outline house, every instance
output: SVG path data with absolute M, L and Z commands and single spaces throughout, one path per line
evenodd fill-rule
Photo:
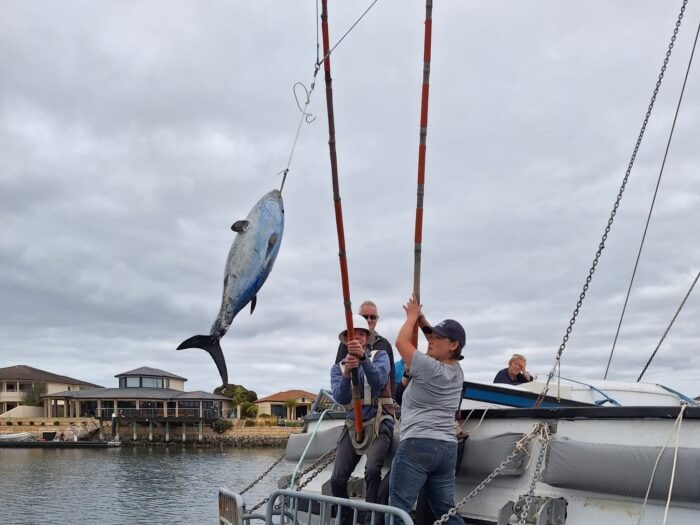
M 186 378 L 158 369 L 147 367 L 143 367 L 117 374 L 118 388 L 97 388 L 54 392 L 43 396 L 46 417 L 56 417 L 60 403 L 67 407 L 67 417 L 75 417 L 89 415 L 102 420 L 111 420 L 114 414 L 121 422 L 130 421 L 206 421 L 216 420 L 231 409 L 232 401 L 226 397 L 202 391 L 186 392 L 184 388 Z
M 39 388 L 46 394 L 67 391 L 77 392 L 86 389 L 100 389 L 99 385 L 65 376 L 56 374 L 24 365 L 0 368 L 0 415 L 7 417 L 17 416 L 24 417 L 19 407 L 24 398 L 25 394 L 33 388 Z M 63 415 L 65 409 L 63 403 L 57 403 L 56 408 L 57 415 Z M 7 413 L 13 411 L 12 415 Z
M 258 407 L 258 416 L 265 415 L 269 415 L 284 419 L 295 419 L 304 417 L 315 400 L 316 395 L 302 390 L 288 390 L 276 393 L 257 400 L 255 403 Z

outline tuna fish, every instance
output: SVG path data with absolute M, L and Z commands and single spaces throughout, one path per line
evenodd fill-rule
M 223 294 L 221 307 L 208 335 L 196 335 L 182 342 L 177 349 L 200 348 L 208 352 L 215 362 L 224 386 L 228 384 L 227 367 L 219 341 L 227 332 L 235 316 L 250 302 L 252 315 L 256 305 L 257 295 L 271 271 L 280 247 L 284 226 L 284 213 L 282 196 L 279 190 L 272 190 L 263 196 L 252 209 L 245 220 L 236 221 L 231 227 L 237 234 L 229 252 L 225 268 Z

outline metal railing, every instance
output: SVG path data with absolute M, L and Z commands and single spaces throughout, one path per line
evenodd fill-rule
M 110 420 L 114 413 L 118 419 L 141 420 L 160 418 L 187 418 L 195 420 L 203 419 L 208 420 L 214 420 L 221 417 L 221 411 L 217 409 L 181 408 L 177 410 L 173 408 L 120 408 L 116 409 L 108 408 L 102 408 L 95 416 L 104 420 Z
M 381 523 L 391 525 L 414 525 L 411 517 L 403 510 L 389 506 L 307 492 L 288 490 L 277 490 L 272 492 L 267 503 L 265 514 L 255 514 L 247 513 L 244 498 L 240 495 L 222 487 L 219 491 L 219 525 L 251 525 L 252 521 L 263 522 L 267 525 L 277 525 L 283 523 L 294 525 L 312 522 L 322 524 L 340 524 L 341 509 L 346 508 L 352 511 L 352 523 L 357 524 L 359 520 L 369 525 L 377 525 Z

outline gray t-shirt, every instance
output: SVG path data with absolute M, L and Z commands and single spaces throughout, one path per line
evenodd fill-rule
M 426 438 L 447 441 L 456 441 L 455 420 L 455 413 L 461 403 L 463 382 L 463 373 L 460 364 L 448 365 L 417 351 L 412 358 L 410 369 L 411 380 L 404 393 L 401 407 L 400 440 L 411 438 Z

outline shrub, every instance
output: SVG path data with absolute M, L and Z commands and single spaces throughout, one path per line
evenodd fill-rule
M 7 421 L 6 424 L 8 426 L 12 426 L 13 424 L 13 422 L 11 421 Z
M 23 422 L 22 421 L 18 421 L 16 424 L 19 426 L 22 426 L 23 424 Z
M 34 421 L 30 421 L 29 424 L 30 426 L 34 426 L 35 424 L 35 422 Z
M 290 427 L 301 427 L 302 425 L 302 423 L 298 421 L 293 421 L 289 420 L 291 421 L 286 421 L 285 426 Z
M 256 426 L 256 422 L 255 421 L 250 419 L 246 419 L 244 422 L 244 427 L 252 427 Z
M 54 421 L 53 424 L 54 426 L 58 426 L 60 425 L 59 421 Z
M 43 426 L 47 425 L 46 424 L 46 423 L 45 421 L 41 421 L 40 425 Z
M 213 422 L 212 427 L 215 432 L 221 434 L 225 432 L 233 427 L 233 422 L 228 419 L 221 418 Z

